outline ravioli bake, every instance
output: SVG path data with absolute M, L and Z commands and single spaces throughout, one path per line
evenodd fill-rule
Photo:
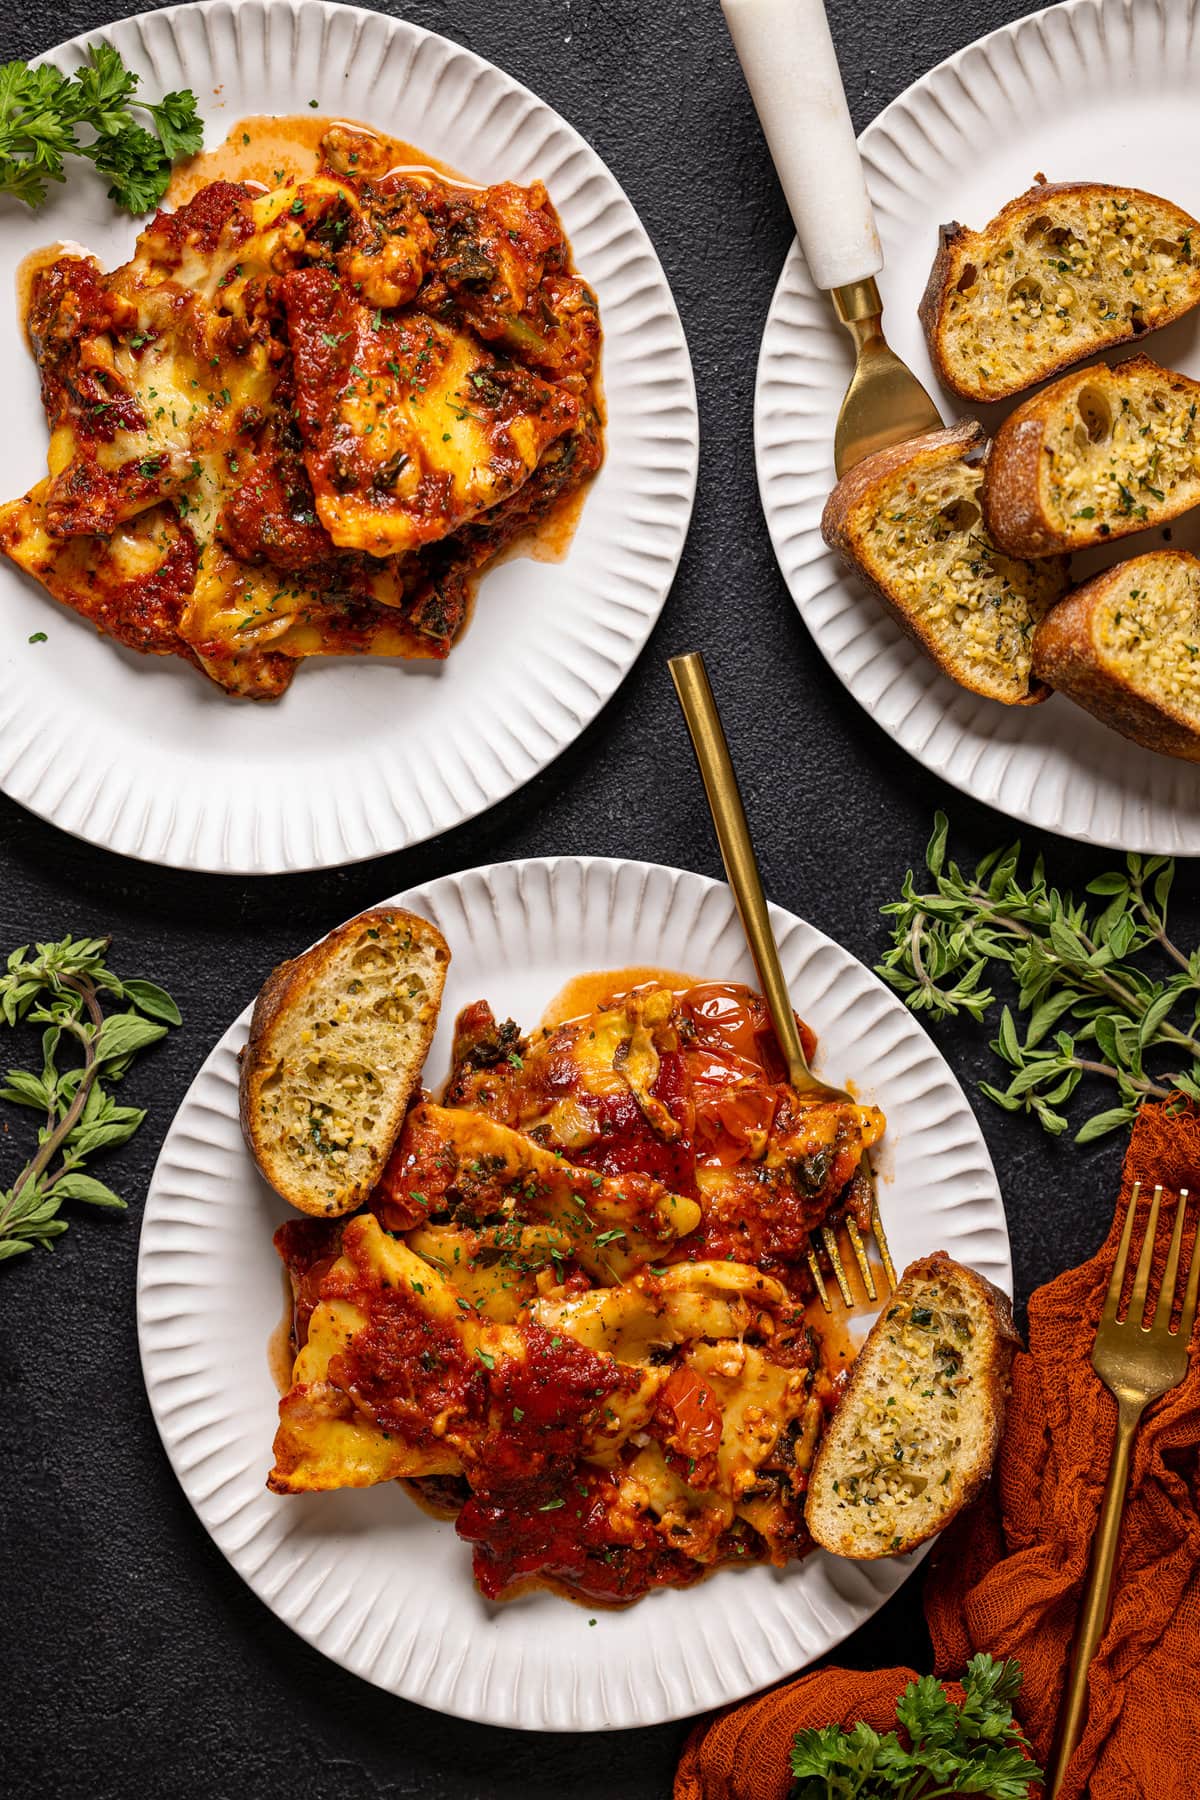
M 805 1105 L 788 1085 L 763 1000 L 740 985 L 641 981 L 622 992 L 619 979 L 581 1016 L 527 1033 L 478 1002 L 458 1017 L 450 1079 L 440 1103 L 418 1094 L 367 1206 L 347 1218 L 294 1218 L 275 1237 L 291 1279 L 294 1367 L 281 1403 L 269 1486 L 281 1496 L 402 1480 L 473 1547 L 476 1583 L 487 1598 L 505 1598 L 536 1582 L 597 1602 L 627 1603 L 658 1587 L 687 1585 L 722 1564 L 788 1562 L 812 1549 L 803 1511 L 812 1460 L 842 1386 L 837 1359 L 809 1322 L 811 1232 L 851 1211 L 869 1232 L 871 1193 L 859 1166 L 886 1126 L 879 1109 L 836 1099 Z
M 601 328 L 594 293 L 572 270 L 568 242 L 544 186 L 472 186 L 418 167 L 391 168 L 385 139 L 341 125 L 326 133 L 318 173 L 265 191 L 259 183 L 214 180 L 175 212 L 161 211 L 140 235 L 132 260 L 109 274 L 87 253 L 63 249 L 33 275 L 26 319 L 51 434 L 48 477 L 0 510 L 0 548 L 58 599 L 130 649 L 187 660 L 230 694 L 269 700 L 286 690 L 301 658 L 330 654 L 444 659 L 466 620 L 471 577 L 515 537 L 576 492 L 602 460 L 602 435 L 596 386 Z

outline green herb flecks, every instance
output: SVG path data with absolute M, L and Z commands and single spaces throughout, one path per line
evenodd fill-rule
M 101 1181 L 83 1171 L 90 1155 L 123 1144 L 136 1132 L 145 1115 L 143 1109 L 117 1105 L 107 1089 L 124 1077 L 137 1053 L 163 1037 L 181 1018 L 171 997 L 150 981 L 120 979 L 107 965 L 108 939 L 66 939 L 58 943 L 21 947 L 8 958 L 7 971 L 0 979 L 0 1014 L 8 1026 L 24 1023 L 43 1026 L 41 1071 L 10 1069 L 0 1090 L 0 1099 L 41 1112 L 36 1149 L 10 1187 L 0 1192 L 0 1262 L 39 1245 L 49 1249 L 68 1223 L 57 1215 L 64 1200 L 123 1210 L 126 1203 Z
M 934 889 L 920 893 L 910 870 L 899 899 L 881 909 L 893 920 L 893 943 L 877 970 L 913 1008 L 940 1020 L 965 1014 L 981 1022 L 998 1000 L 989 980 L 1006 973 L 1016 990 L 1016 1011 L 1003 1004 L 993 1049 L 1013 1073 L 1006 1088 L 982 1083 L 983 1092 L 1009 1112 L 1030 1112 L 1055 1136 L 1070 1128 L 1062 1109 L 1086 1074 L 1115 1083 L 1120 1103 L 1088 1116 L 1074 1138 L 1082 1144 L 1131 1122 L 1143 1099 L 1165 1099 L 1177 1091 L 1200 1101 L 1200 948 L 1185 953 L 1167 935 L 1167 906 L 1175 865 L 1166 857 L 1129 854 L 1124 870 L 1101 874 L 1086 890 L 1101 903 L 1094 908 L 1049 885 L 1039 857 L 1027 882 L 1021 881 L 1019 843 L 991 853 L 968 875 L 946 856 L 948 821 L 939 812 L 925 858 Z

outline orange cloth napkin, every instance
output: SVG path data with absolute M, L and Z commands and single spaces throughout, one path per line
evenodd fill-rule
M 976 1650 L 1019 1659 L 1024 1673 L 1020 1718 L 1043 1763 L 1048 1759 L 1115 1431 L 1116 1406 L 1090 1367 L 1091 1348 L 1119 1234 L 1114 1227 L 1098 1255 L 1035 1292 L 1029 1305 L 1029 1349 L 1016 1355 L 1005 1431 L 992 1483 L 979 1501 L 944 1534 L 931 1558 L 924 1599 L 938 1676 L 959 1675 Z M 1123 1524 L 1110 1625 L 1091 1669 L 1088 1725 L 1067 1777 L 1063 1800 L 1194 1800 L 1200 1793 L 1200 1357 L 1194 1356 L 1187 1379 L 1148 1410 L 1136 1441 L 1132 1484 Z M 796 1728 L 862 1718 L 880 1730 L 894 1726 L 894 1701 L 914 1672 L 898 1668 L 870 1674 L 826 1667 L 724 1714 L 691 1734 L 677 1774 L 674 1800 L 786 1800 L 791 1781 L 788 1752 Z M 1200 1111 L 1166 1104 L 1143 1106 L 1134 1127 L 1123 1173 L 1123 1200 L 1135 1180 L 1200 1194 Z

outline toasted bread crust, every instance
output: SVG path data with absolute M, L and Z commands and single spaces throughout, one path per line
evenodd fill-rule
M 855 520 L 855 511 L 894 477 L 904 472 L 983 456 L 987 448 L 987 433 L 976 421 L 964 420 L 953 426 L 935 430 L 877 452 L 852 467 L 831 492 L 823 510 L 821 528 L 824 541 L 838 552 L 904 630 L 945 674 L 966 688 L 1011 705 L 1036 705 L 1047 699 L 1050 690 L 1041 682 L 1031 684 L 1027 693 L 1018 697 L 1002 696 L 972 676 L 921 616 L 877 578 L 862 552 L 862 533 Z
M 1015 409 L 998 430 L 989 455 L 980 496 L 986 527 L 997 544 L 1013 557 L 1034 558 L 1069 553 L 1112 542 L 1179 517 L 1200 503 L 1200 479 L 1193 473 L 1191 490 L 1182 481 L 1177 492 L 1156 502 L 1151 491 L 1130 473 L 1129 486 L 1137 486 L 1140 505 L 1125 520 L 1073 518 L 1068 529 L 1048 512 L 1044 487 L 1050 476 L 1054 452 L 1052 440 L 1066 416 L 1074 417 L 1082 390 L 1092 387 L 1118 397 L 1123 386 L 1131 393 L 1144 381 L 1160 385 L 1200 406 L 1200 383 L 1163 367 L 1141 353 L 1111 365 L 1089 366 L 1062 377 Z
M 990 534 L 1009 551 L 1033 558 L 1062 552 L 1061 535 L 1044 515 L 1039 492 L 1044 440 L 1052 416 L 1044 400 L 1055 392 L 1054 386 L 1026 405 L 1035 410 L 1026 416 L 1022 407 L 1008 417 L 998 429 L 980 493 L 985 523 Z M 1068 376 L 1065 383 L 1071 384 L 1075 378 Z M 1017 553 L 1011 547 L 1023 546 Z
M 1200 734 L 1177 710 L 1137 690 L 1124 674 L 1108 664 L 1097 640 L 1098 615 L 1111 595 L 1143 569 L 1151 580 L 1156 566 L 1168 563 L 1189 569 L 1200 592 L 1200 560 L 1184 550 L 1154 551 L 1102 572 L 1067 595 L 1036 629 L 1033 645 L 1034 662 L 1043 678 L 1102 722 L 1144 748 L 1179 759 L 1200 763 Z
M 826 543 L 840 551 L 849 553 L 854 542 L 850 521 L 856 505 L 868 498 L 872 490 L 907 468 L 966 458 L 984 451 L 988 437 L 982 425 L 972 420 L 964 420 L 955 425 L 936 429 L 876 452 L 852 466 L 831 491 L 822 513 L 821 530 Z
M 954 220 L 939 228 L 938 247 L 917 312 L 939 380 L 957 395 L 980 404 L 1015 395 L 1103 350 L 1137 340 L 1179 318 L 1200 303 L 1200 224 L 1171 202 L 1140 189 L 1111 187 L 1098 182 L 1035 182 L 1028 190 L 1006 203 L 993 219 L 978 232 Z M 969 261 L 989 239 L 1038 214 L 1049 200 L 1090 196 L 1109 192 L 1127 201 L 1162 207 L 1175 214 L 1182 229 L 1196 229 L 1198 273 L 1193 292 L 1177 303 L 1156 308 L 1152 322 L 1138 329 L 1119 323 L 1108 333 L 1098 330 L 1086 344 L 1059 355 L 1049 345 L 1043 359 L 1025 375 L 1010 380 L 972 381 L 956 372 L 947 353 L 947 304 L 949 295 Z
M 421 1009 L 407 1071 L 409 1078 L 383 1099 L 387 1131 L 368 1177 L 344 1186 L 332 1201 L 318 1203 L 266 1136 L 259 1101 L 276 1033 L 294 1007 L 320 983 L 344 949 L 371 932 L 410 933 L 430 949 L 443 978 L 451 956 L 442 934 L 428 921 L 401 908 L 382 906 L 365 911 L 340 926 L 308 950 L 278 966 L 265 981 L 254 1006 L 247 1042 L 240 1056 L 239 1113 L 244 1138 L 262 1175 L 281 1197 L 301 1211 L 323 1218 L 340 1216 L 360 1205 L 376 1182 L 402 1124 L 436 1028 L 441 991 Z
M 806 1524 L 816 1543 L 837 1555 L 851 1555 L 847 1536 L 824 1511 L 826 1484 L 836 1476 L 841 1435 L 850 1431 L 858 1398 L 872 1374 L 872 1348 L 882 1343 L 890 1308 L 904 1299 L 903 1289 L 919 1288 L 952 1274 L 955 1280 L 970 1289 L 991 1320 L 995 1334 L 995 1354 L 984 1372 L 982 1389 L 974 1396 L 974 1411 L 981 1413 L 983 1426 L 979 1451 L 968 1468 L 946 1488 L 944 1504 L 936 1511 L 927 1528 L 898 1543 L 853 1548 L 853 1560 L 878 1560 L 887 1556 L 904 1554 L 944 1529 L 951 1519 L 977 1497 L 990 1473 L 1000 1443 L 1013 1354 L 1020 1343 L 1009 1298 L 985 1277 L 938 1251 L 909 1265 L 858 1354 L 847 1387 L 814 1462 L 806 1507 Z

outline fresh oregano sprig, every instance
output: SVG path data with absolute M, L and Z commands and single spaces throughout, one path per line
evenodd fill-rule
M 40 1245 L 47 1249 L 68 1227 L 58 1210 L 67 1199 L 122 1210 L 126 1203 L 100 1180 L 84 1172 L 84 1163 L 95 1152 L 125 1143 L 143 1122 L 145 1110 L 116 1104 L 107 1088 L 124 1077 L 137 1053 L 164 1036 L 168 1026 L 180 1024 L 179 1008 L 164 990 L 145 979 L 122 980 L 106 965 L 110 939 L 66 939 L 60 942 L 24 946 L 12 953 L 0 982 L 0 1015 L 9 1027 L 24 1022 L 43 1026 L 41 1071 L 10 1069 L 0 1090 L 0 1099 L 41 1112 L 36 1148 L 9 1188 L 0 1191 L 0 1262 Z
M 1167 907 L 1175 866 L 1169 857 L 1128 854 L 1125 869 L 1100 875 L 1085 890 L 1101 904 L 1093 907 L 1049 885 L 1039 856 L 1027 881 L 1021 879 L 1019 842 L 989 855 L 969 875 L 947 857 L 948 822 L 939 812 L 925 858 L 934 888 L 921 893 L 910 870 L 899 899 L 881 910 L 894 921 L 891 947 L 877 969 L 914 1010 L 940 1020 L 965 1014 L 981 1022 L 998 999 L 990 981 L 1005 973 L 1016 988 L 1016 1008 L 1001 1006 L 998 1034 L 991 1046 L 1012 1072 L 1006 1088 L 983 1082 L 982 1091 L 1007 1111 L 1032 1113 L 1056 1136 L 1069 1128 L 1063 1108 L 1086 1073 L 1114 1082 L 1120 1103 L 1090 1115 L 1074 1136 L 1082 1144 L 1131 1122 L 1144 1099 L 1164 1099 L 1177 1091 L 1200 1101 L 1200 950 L 1184 951 L 1167 934 Z

